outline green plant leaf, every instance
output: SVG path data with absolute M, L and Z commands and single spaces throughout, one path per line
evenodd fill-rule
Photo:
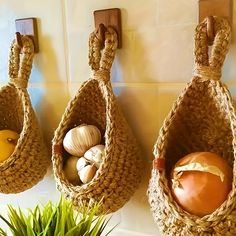
M 0 219 L 1 219 L 8 225 L 10 229 L 14 234 L 15 236 L 17 233 L 17 229 L 10 223 L 12 222 L 10 222 L 5 218 L 1 215 L 0 214 Z
M 63 198 L 61 198 L 58 204 L 53 204 L 50 200 L 44 207 L 37 206 L 32 210 L 28 210 L 27 214 L 24 214 L 22 210 L 19 207 L 17 210 L 12 206 L 8 206 L 8 216 L 9 220 L 5 218 L 0 214 L 0 220 L 4 221 L 11 231 L 13 236 L 72 236 L 76 235 L 83 236 L 100 236 L 104 230 L 107 225 L 108 221 L 105 217 L 100 215 L 96 216 L 99 208 L 99 204 L 93 206 L 80 208 L 79 212 L 74 210 L 72 203 L 68 201 Z M 7 236 L 6 232 L 0 228 L 0 236 Z M 109 231 L 106 235 L 108 235 Z
M 7 234 L 1 227 L 0 230 L 0 236 L 7 236 Z
M 50 232 L 50 225 L 53 218 L 56 213 L 57 209 L 55 209 L 51 214 L 51 215 L 46 226 L 44 230 L 44 233 L 41 235 L 46 236 L 50 236 L 53 234 L 50 234 L 53 232 Z M 48 233 L 49 231 L 50 233 Z
M 31 218 L 32 222 L 32 226 L 33 230 L 36 234 L 36 235 L 40 233 L 42 230 L 41 214 L 40 211 L 39 206 L 36 206 L 34 210 L 32 211 L 33 210 L 29 210 L 29 218 Z
M 20 213 L 17 213 L 17 209 L 16 211 L 12 206 L 9 205 L 8 207 L 9 211 L 9 216 L 11 224 L 14 226 L 17 231 L 18 232 L 14 234 L 17 236 L 23 236 L 27 235 L 27 229 L 25 221 L 25 217 L 22 212 L 20 208 L 18 208 L 18 212 Z

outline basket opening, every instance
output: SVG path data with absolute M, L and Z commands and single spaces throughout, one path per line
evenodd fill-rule
M 0 130 L 7 129 L 12 130 L 20 134 L 23 128 L 24 117 L 23 106 L 21 99 L 15 88 L 8 86 L 6 86 L 1 88 L 0 93 Z
M 168 176 L 174 164 L 181 158 L 190 153 L 200 151 L 207 151 L 215 153 L 227 160 L 232 167 L 234 158 L 232 145 L 233 139 L 232 131 L 230 125 L 228 107 L 225 102 L 226 100 L 226 96 L 223 92 L 219 97 L 219 88 L 216 93 L 215 86 L 210 85 L 208 81 L 195 85 L 193 81 L 192 87 L 188 89 L 174 115 L 167 135 L 165 153 L 167 172 Z
M 74 105 L 71 111 L 69 120 L 67 124 L 67 130 L 71 129 L 72 128 L 81 124 L 85 124 L 94 125 L 98 127 L 103 135 L 105 133 L 106 123 L 106 102 L 103 97 L 101 90 L 100 90 L 98 81 L 92 79 L 90 80 L 84 84 L 83 88 L 79 91 L 78 97 L 76 96 L 76 100 Z

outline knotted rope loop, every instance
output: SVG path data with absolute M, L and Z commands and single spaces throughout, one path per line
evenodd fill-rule
M 102 43 L 100 39 L 96 33 L 96 29 L 93 33 L 91 33 L 89 40 L 89 65 L 90 65 L 93 72 L 94 78 L 98 79 L 102 79 L 108 81 L 110 78 L 110 72 L 112 64 L 114 60 L 115 54 L 117 47 L 118 43 L 117 39 L 117 35 L 115 31 L 112 27 L 107 27 L 105 33 L 105 38 L 104 49 L 102 49 Z
M 194 68 L 194 76 L 196 76 L 206 80 L 220 80 L 221 76 L 221 71 L 220 69 L 209 66 L 198 65 L 198 66 Z
M 195 33 L 195 48 L 194 52 L 195 56 L 195 66 L 194 75 L 202 78 L 207 79 L 219 80 L 221 76 L 221 69 L 226 55 L 228 51 L 231 39 L 231 31 L 230 26 L 227 20 L 223 18 L 214 16 L 215 37 L 213 43 L 211 50 L 211 54 L 209 58 L 208 52 L 208 48 L 207 25 L 207 18 L 201 23 L 197 26 Z
M 110 79 L 110 71 L 105 71 L 107 70 L 98 69 L 100 70 L 94 71 L 93 78 L 99 80 L 101 79 L 105 81 L 109 81 Z
M 32 67 L 34 54 L 34 46 L 32 41 L 29 37 L 25 36 L 21 36 L 22 44 L 22 48 L 19 47 L 16 41 L 17 40 L 13 40 L 10 51 L 9 60 L 9 74 L 10 82 L 16 86 L 18 88 L 27 88 L 28 82 Z

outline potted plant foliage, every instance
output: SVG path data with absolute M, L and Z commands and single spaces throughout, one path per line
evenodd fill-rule
M 16 209 L 12 206 L 8 206 L 8 219 L 0 214 L 0 219 L 5 222 L 11 232 L 13 236 L 98 236 L 102 235 L 107 224 L 109 220 L 105 216 L 99 215 L 97 217 L 96 213 L 98 212 L 99 204 L 98 204 L 91 208 L 82 209 L 80 212 L 75 212 L 73 209 L 72 204 L 65 199 L 61 198 L 58 204 L 53 204 L 50 200 L 43 208 L 38 205 L 33 210 L 29 210 L 25 214 L 20 208 Z M 6 236 L 8 235 L 4 229 L 0 227 L 0 236 Z M 114 226 L 110 231 L 103 235 L 108 235 L 112 231 Z

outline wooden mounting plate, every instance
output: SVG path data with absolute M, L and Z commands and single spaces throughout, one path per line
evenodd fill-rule
M 37 23 L 36 18 L 24 18 L 20 19 L 16 19 L 15 22 L 16 32 L 18 32 L 23 35 L 26 35 L 32 38 L 34 45 L 34 51 L 35 53 L 39 52 L 38 34 L 37 27 Z
M 121 12 L 119 8 L 112 8 L 110 9 L 106 9 L 98 10 L 94 11 L 94 18 L 95 28 L 98 28 L 99 24 L 104 24 L 105 27 L 110 26 L 111 26 L 116 30 L 118 38 L 118 48 L 120 48 L 122 47 L 122 43 L 121 24 Z
M 232 24 L 232 0 L 199 0 L 199 22 L 203 21 L 207 16 L 218 16 L 226 18 L 229 22 L 231 26 Z

